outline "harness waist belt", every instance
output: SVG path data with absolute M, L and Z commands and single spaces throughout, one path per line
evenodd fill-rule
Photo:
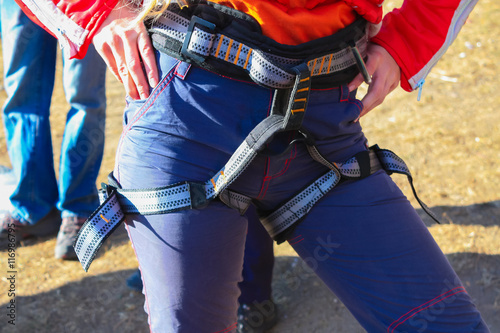
M 187 13 L 188 9 L 179 10 L 176 5 L 171 5 L 167 11 L 156 21 L 152 25 L 149 30 L 155 48 L 187 62 L 193 62 L 205 67 L 211 67 L 206 63 L 216 59 L 223 63 L 222 67 L 233 66 L 247 73 L 253 81 L 268 88 L 281 89 L 291 88 L 294 83 L 295 74 L 291 69 L 301 63 L 306 62 L 312 77 L 337 75 L 348 69 L 364 69 L 363 59 L 366 55 L 368 37 L 366 31 L 366 21 L 362 20 L 345 29 L 353 30 L 349 35 L 350 40 L 341 40 L 332 45 L 327 36 L 323 42 L 319 40 L 309 43 L 311 49 L 307 52 L 315 56 L 295 58 L 281 55 L 272 48 L 272 44 L 284 49 L 283 53 L 297 54 L 293 50 L 294 46 L 284 45 L 268 40 L 269 46 L 263 47 L 245 37 L 240 29 L 225 29 L 221 29 L 215 24 L 198 16 Z M 329 45 L 336 51 L 319 51 L 313 50 L 319 46 Z M 211 6 L 204 5 L 206 10 L 214 10 Z M 343 83 L 347 83 L 348 79 L 342 79 Z M 218 11 L 219 15 L 225 14 Z M 337 44 L 343 45 L 336 48 Z M 349 79 L 358 72 L 357 70 Z

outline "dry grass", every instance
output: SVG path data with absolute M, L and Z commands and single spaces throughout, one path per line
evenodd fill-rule
M 408 94 L 400 90 L 393 93 L 383 105 L 362 119 L 362 124 L 370 141 L 395 151 L 407 162 L 413 172 L 418 193 L 442 218 L 444 225 L 429 224 L 430 231 L 448 257 L 492 328 L 492 332 L 500 332 L 500 229 L 500 113 L 496 111 L 500 103 L 499 90 L 500 28 L 500 3 L 492 0 L 483 0 L 478 4 L 456 42 L 432 72 L 423 88 L 422 102 L 417 102 L 417 93 Z M 18 259 L 18 309 L 17 328 L 19 332 L 147 332 L 140 294 L 129 293 L 123 281 L 136 266 L 136 260 L 124 234 L 114 237 L 108 248 L 94 263 L 90 273 L 85 274 L 77 262 L 59 262 L 53 258 L 54 239 L 22 244 L 17 250 Z M 273 332 L 360 332 L 359 326 L 336 298 L 326 291 L 324 286 L 313 275 L 301 276 L 301 288 L 289 293 L 280 300 L 281 321 Z M 108 110 L 105 155 L 98 183 L 105 180 L 114 163 L 114 152 L 121 129 L 121 114 L 123 107 L 123 88 L 108 74 Z M 53 135 L 56 166 L 59 156 L 59 148 L 67 106 L 64 102 L 58 69 L 58 80 L 52 106 Z M 287 288 L 287 281 L 281 278 L 285 273 L 300 274 L 296 256 L 287 245 L 276 247 L 277 259 L 275 289 Z M 0 131 L 0 164 L 8 165 L 3 127 Z M 393 176 L 416 206 L 405 178 L 401 176 Z M 6 282 L 3 278 L 0 293 L 0 304 L 7 303 Z M 3 251 L 0 255 L 0 268 L 5 271 L 7 254 Z M 0 331 L 4 327 L 5 315 L 1 312 Z M 385 6 L 394 6 L 401 1 L 388 1 Z

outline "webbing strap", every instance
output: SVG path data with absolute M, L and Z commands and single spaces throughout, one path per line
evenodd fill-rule
M 107 203 L 110 198 L 94 212 L 92 216 L 85 223 L 79 233 L 74 245 L 77 256 L 86 272 L 104 240 L 115 230 L 110 228 L 103 221 L 110 220 L 109 212 L 117 212 L 116 218 L 113 214 L 113 221 L 118 219 L 123 222 L 122 214 L 139 214 L 144 215 L 169 213 L 184 209 L 194 209 L 203 207 L 226 190 L 229 185 L 243 172 L 262 148 L 277 132 L 282 131 L 286 116 L 274 114 L 261 121 L 248 135 L 221 170 L 205 183 L 185 182 L 159 188 L 135 190 L 127 190 L 109 186 L 109 196 L 114 198 L 112 202 L 117 204 L 111 209 Z M 225 203 L 236 203 L 235 208 L 244 213 L 250 202 L 250 198 L 240 195 L 227 193 L 220 198 Z M 121 206 L 120 212 L 115 211 L 116 205 Z M 103 216 L 102 210 L 106 211 Z
M 407 175 L 414 196 L 424 211 L 436 222 L 440 223 L 438 219 L 428 207 L 419 198 L 414 187 L 410 170 L 402 159 L 390 150 L 384 149 L 380 149 L 376 144 L 368 150 L 357 154 L 348 160 L 342 163 L 329 163 L 319 152 L 315 146 L 308 147 L 309 151 L 314 159 L 329 167 L 331 171 L 322 176 L 269 215 L 260 218 L 261 222 L 264 226 L 272 238 L 279 243 L 284 241 L 283 233 L 289 228 L 305 217 L 313 205 L 330 190 L 336 186 L 341 178 L 340 175 L 346 179 L 361 179 L 382 169 L 389 174 L 396 173 Z
M 322 198 L 324 195 L 338 184 L 341 178 L 338 170 L 331 170 L 323 175 L 283 205 L 268 216 L 259 218 L 261 222 L 271 237 L 276 240 L 279 235 L 307 215 L 307 214 L 318 200 Z
M 259 49 L 254 48 L 229 36 L 216 32 L 213 24 L 194 15 L 190 20 L 174 12 L 167 10 L 153 25 L 149 30 L 151 34 L 154 47 L 167 53 L 176 52 L 180 53 L 199 62 L 203 62 L 204 58 L 211 57 L 235 65 L 246 71 L 252 80 L 259 84 L 270 88 L 279 89 L 293 88 L 296 74 L 290 69 L 301 63 L 304 59 L 294 59 L 277 56 Z M 308 61 L 307 66 L 312 76 L 326 75 L 339 72 L 357 64 L 357 60 L 353 54 L 351 46 L 347 45 L 343 49 Z M 355 48 L 364 57 L 366 53 L 368 38 L 366 34 L 355 42 Z M 176 50 L 173 45 L 172 40 L 182 44 L 182 50 Z
M 397 173 L 406 175 L 410 184 L 413 193 L 415 198 L 421 207 L 436 223 L 440 224 L 439 220 L 436 216 L 424 202 L 420 200 L 416 192 L 413 182 L 413 178 L 411 174 L 409 169 L 406 164 L 401 158 L 391 151 L 386 149 L 381 149 L 377 147 L 379 146 L 374 146 L 374 149 L 381 164 L 384 170 L 389 174 L 393 173 Z
M 87 220 L 80 230 L 74 244 L 74 248 L 79 260 L 82 265 L 83 269 L 87 272 L 90 265 L 94 259 L 98 251 L 104 242 L 119 225 L 124 221 L 125 217 L 118 199 L 116 190 L 113 190 L 99 207 Z
M 308 147 L 310 153 L 313 158 L 331 169 L 330 171 L 320 177 L 310 185 L 289 200 L 284 204 L 269 215 L 260 218 L 261 222 L 273 239 L 280 243 L 284 240 L 282 233 L 305 217 L 314 204 L 338 184 L 341 178 L 348 179 L 360 179 L 374 173 L 383 167 L 379 162 L 376 154 L 372 149 L 358 153 L 353 157 L 342 163 L 329 163 L 319 152 L 315 146 Z

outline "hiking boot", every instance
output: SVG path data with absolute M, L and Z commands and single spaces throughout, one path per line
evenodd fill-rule
M 237 326 L 237 333 L 264 333 L 271 329 L 276 324 L 278 319 L 277 312 L 277 306 L 272 300 L 268 300 L 259 303 L 255 302 L 251 304 L 241 304 L 238 309 Z
M 74 216 L 62 218 L 62 224 L 58 233 L 57 238 L 55 250 L 55 256 L 57 259 L 70 260 L 77 260 L 77 258 L 73 245 L 80 230 L 87 218 L 85 218 Z
M 8 239 L 10 243 L 11 241 L 18 242 L 31 237 L 43 237 L 55 235 L 58 231 L 61 224 L 61 219 L 59 210 L 53 208 L 50 212 L 35 224 L 24 224 L 18 219 L 14 218 L 10 212 L 7 212 L 0 215 L 0 239 L 4 240 Z

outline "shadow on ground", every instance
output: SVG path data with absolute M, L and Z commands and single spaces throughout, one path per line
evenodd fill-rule
M 130 291 L 125 284 L 126 279 L 134 270 L 123 270 L 117 272 L 89 277 L 50 291 L 32 296 L 16 297 L 16 325 L 1 325 L 0 332 L 53 332 L 64 333 L 93 332 L 97 333 L 128 332 L 148 332 L 147 317 L 143 310 L 143 294 Z M 279 310 L 279 322 L 272 332 L 278 333 L 284 332 L 291 333 L 318 332 L 355 333 L 364 331 L 338 299 L 334 296 L 312 272 L 306 270 L 298 257 L 277 257 L 273 286 Z M 497 315 L 500 309 L 500 256 L 481 255 L 474 253 L 459 253 L 448 255 L 450 260 L 489 326 L 492 332 L 500 332 L 500 319 Z M 2 304 L 0 308 L 7 309 L 8 304 Z
M 431 208 L 432 212 L 439 218 L 442 224 L 473 225 L 491 226 L 500 225 L 500 200 L 475 204 L 464 206 L 436 206 Z M 427 225 L 431 225 L 434 223 L 430 217 L 421 209 L 417 209 L 418 213 Z M 500 239 L 499 241 L 499 247 L 500 245 Z
M 125 284 L 126 278 L 135 270 L 123 270 L 115 272 L 86 277 L 79 281 L 69 283 L 59 288 L 31 296 L 19 296 L 15 298 L 16 310 L 15 326 L 7 324 L 8 303 L 1 305 L 3 321 L 0 326 L 0 332 L 53 332 L 64 333 L 93 332 L 97 333 L 132 332 L 138 333 L 148 332 L 147 317 L 143 309 L 143 294 L 131 291 Z M 279 308 L 279 322 L 271 333 L 302 333 L 306 332 L 329 333 L 355 333 L 364 331 L 344 306 L 304 264 L 298 257 L 288 256 L 281 256 L 276 259 L 273 286 L 275 300 Z M 500 332 L 500 255 L 495 255 L 463 252 L 446 255 L 484 317 L 492 332 Z M 500 218 L 500 201 L 491 202 L 462 207 L 441 206 L 431 208 L 445 223 L 490 226 L 497 225 Z M 129 241 L 123 228 L 119 228 L 107 243 L 106 248 Z M 32 246 L 29 242 L 20 246 Z M 425 220 L 424 212 L 419 211 Z

